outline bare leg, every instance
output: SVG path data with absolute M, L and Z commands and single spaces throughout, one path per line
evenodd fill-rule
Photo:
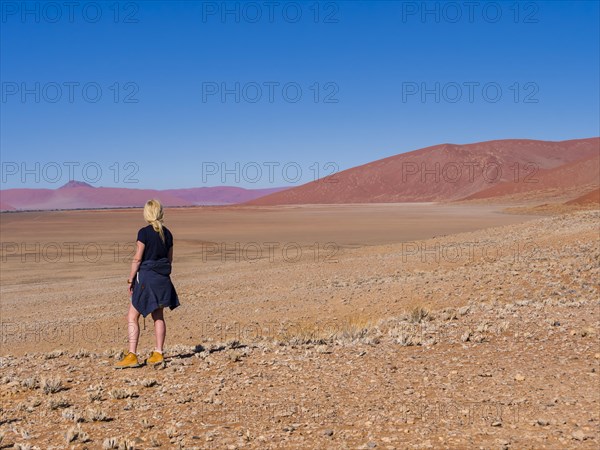
M 152 317 L 154 321 L 155 336 L 156 342 L 156 351 L 162 353 L 166 334 L 166 325 L 164 319 L 163 312 L 163 308 L 158 308 L 152 312 Z
M 138 322 L 140 314 L 133 306 L 134 305 L 130 304 L 129 309 L 127 316 L 128 328 L 129 351 L 136 354 L 139 337 L 139 322 Z

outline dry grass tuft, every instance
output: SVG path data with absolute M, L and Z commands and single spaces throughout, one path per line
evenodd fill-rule
M 101 409 L 97 408 L 88 408 L 87 411 L 87 416 L 89 420 L 94 422 L 98 421 L 101 422 L 113 420 Z
M 91 353 L 87 350 L 83 349 L 80 349 L 72 356 L 76 359 L 80 359 L 88 357 L 90 357 Z
M 68 420 L 71 420 L 77 423 L 79 422 L 83 422 L 84 418 L 81 413 L 70 408 L 71 409 L 65 409 L 62 414 L 62 417 Z
M 118 399 L 133 398 L 138 397 L 137 393 L 130 389 L 115 388 L 110 391 L 109 392 L 109 396 L 114 399 Z
M 107 438 L 103 441 L 102 448 L 105 450 L 119 449 L 119 439 L 114 437 L 110 437 L 112 438 Z
M 54 359 L 59 357 L 65 354 L 66 353 L 62 350 L 54 350 L 54 351 L 47 353 L 46 353 L 43 355 L 44 359 Z
M 107 450 L 115 449 L 122 450 L 135 450 L 135 442 L 126 438 L 121 438 L 111 437 L 104 440 L 102 445 L 102 449 Z
M 409 316 L 410 321 L 413 323 L 420 323 L 426 319 L 429 315 L 429 311 L 426 309 L 422 307 L 415 307 L 414 309 L 410 311 Z
M 21 386 L 31 390 L 37 389 L 40 387 L 40 383 L 38 378 L 34 376 L 35 377 L 30 377 L 26 378 L 21 381 Z
M 55 410 L 61 408 L 67 408 L 70 406 L 70 402 L 64 397 L 59 398 L 55 399 L 50 399 L 48 406 L 50 410 Z
M 157 380 L 155 379 L 142 379 L 141 382 L 142 386 L 149 388 L 150 387 L 157 385 Z
M 336 335 L 338 343 L 359 342 L 371 344 L 378 342 L 378 330 L 371 319 L 360 316 L 351 316 L 339 325 Z
M 62 380 L 58 377 L 51 378 L 46 378 L 42 380 L 42 389 L 45 394 L 51 394 L 56 393 L 61 391 L 65 388 L 62 384 Z
M 332 342 L 336 335 L 336 327 L 324 326 L 318 324 L 314 322 L 297 322 L 295 323 L 283 325 L 281 330 L 276 335 L 275 340 L 282 345 L 326 344 Z
M 34 450 L 34 448 L 31 444 L 25 443 L 15 443 L 13 449 L 18 450 Z

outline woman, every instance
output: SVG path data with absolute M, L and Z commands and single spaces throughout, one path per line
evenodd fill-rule
M 157 200 L 151 199 L 145 205 L 143 215 L 149 225 L 139 230 L 137 237 L 137 248 L 132 263 L 130 277 L 127 281 L 129 285 L 128 292 L 131 298 L 127 316 L 129 344 L 129 352 L 122 360 L 115 364 L 115 368 L 124 368 L 137 367 L 141 365 L 137 352 L 137 346 L 139 338 L 139 319 L 140 313 L 144 318 L 151 313 L 154 323 L 156 347 L 145 363 L 156 365 L 163 362 L 163 347 L 166 334 L 166 327 L 163 314 L 163 308 L 168 306 L 172 310 L 180 305 L 176 291 L 170 279 L 171 267 L 173 256 L 173 237 L 171 233 L 163 224 L 163 209 L 161 203 Z

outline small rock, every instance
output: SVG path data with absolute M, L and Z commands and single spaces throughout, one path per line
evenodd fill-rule
M 544 419 L 538 419 L 537 422 L 538 425 L 543 426 L 547 426 L 549 425 L 549 421 Z
M 458 313 L 462 316 L 463 316 L 469 313 L 470 309 L 470 307 L 469 306 L 465 306 L 460 308 L 459 307 Z
M 517 381 L 523 381 L 525 380 L 525 376 L 521 375 L 523 374 L 518 374 L 516 375 L 515 375 L 514 379 Z
M 501 449 L 504 450 L 508 450 L 510 447 L 510 441 L 502 439 L 498 440 L 498 444 L 499 444 Z
M 572 433 L 572 438 L 579 441 L 582 441 L 586 439 L 586 436 L 582 430 L 578 430 Z
M 502 425 L 502 423 L 498 421 L 496 421 L 492 423 L 491 426 L 494 427 L 501 427 Z
M 333 430 L 329 429 L 326 430 L 322 433 L 327 436 L 332 436 L 334 434 Z

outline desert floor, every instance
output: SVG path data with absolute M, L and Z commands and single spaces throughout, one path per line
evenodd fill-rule
M 167 313 L 166 363 L 162 366 L 116 371 L 111 367 L 126 347 L 127 278 L 136 230 L 144 225 L 141 209 L 1 214 L 0 227 L 2 237 L 0 307 L 2 329 L 0 446 L 8 448 L 153 448 L 596 448 L 600 445 L 599 236 L 600 211 L 590 210 L 545 217 L 502 213 L 500 205 L 371 204 L 248 208 L 178 208 L 168 209 L 165 222 L 175 235 L 174 279 L 182 306 Z M 140 353 L 145 356 L 153 347 L 152 319 L 148 318 L 140 340 Z

